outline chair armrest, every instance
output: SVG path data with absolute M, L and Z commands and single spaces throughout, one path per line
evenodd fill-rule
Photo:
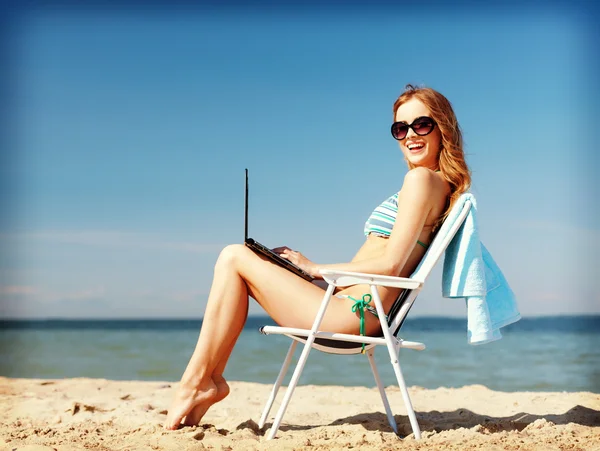
M 353 272 L 329 269 L 321 269 L 319 272 L 325 281 L 339 287 L 344 287 L 359 284 L 367 284 L 371 285 L 410 289 L 415 289 L 420 287 L 423 283 L 413 279 L 391 276 Z

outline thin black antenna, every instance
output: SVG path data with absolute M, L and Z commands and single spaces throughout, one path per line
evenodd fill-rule
M 246 167 L 245 172 L 245 237 L 244 242 L 246 242 L 248 238 L 248 170 Z

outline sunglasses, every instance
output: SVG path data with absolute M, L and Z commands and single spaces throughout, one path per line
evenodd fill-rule
M 429 117 L 423 116 L 414 120 L 411 125 L 404 122 L 396 122 L 392 124 L 391 129 L 391 133 L 393 137 L 397 140 L 403 140 L 407 135 L 410 128 L 419 136 L 423 136 L 427 135 L 432 132 L 435 127 L 435 121 Z

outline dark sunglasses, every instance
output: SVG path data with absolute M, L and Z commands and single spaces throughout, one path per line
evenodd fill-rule
M 391 133 L 393 137 L 397 140 L 403 140 L 407 135 L 410 128 L 419 136 L 423 136 L 427 135 L 432 132 L 435 127 L 435 121 L 429 117 L 423 116 L 414 120 L 410 125 L 404 122 L 396 122 L 392 124 L 391 129 Z

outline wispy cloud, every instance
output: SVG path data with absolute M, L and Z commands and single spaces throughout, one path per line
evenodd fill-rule
M 224 248 L 224 244 L 174 240 L 167 237 L 154 234 L 116 231 L 90 230 L 76 230 L 74 231 L 44 231 L 0 233 L 0 240 L 13 244 L 26 243 L 54 243 L 101 247 L 132 248 L 169 251 L 192 253 L 215 253 Z
M 38 289 L 32 286 L 14 285 L 7 286 L 0 286 L 0 296 L 5 295 L 28 296 L 34 295 L 38 293 Z
M 74 291 L 65 292 L 61 293 L 49 293 L 53 299 L 57 299 L 73 301 L 91 301 L 101 299 L 105 297 L 106 291 L 104 287 L 101 286 L 92 288 Z
M 187 303 L 191 302 L 195 302 L 208 296 L 205 291 L 193 290 L 188 291 L 178 291 L 170 294 L 170 299 L 174 300 L 172 301 Z
M 202 315 L 208 294 L 204 291 L 184 288 L 162 289 L 143 288 L 121 291 L 108 290 L 103 286 L 72 290 L 57 290 L 40 287 L 21 285 L 0 285 L 0 317 L 15 318 L 83 318 L 100 317 L 104 318 L 117 317 L 198 317 Z
M 140 299 L 144 300 L 149 299 L 159 299 L 169 301 L 174 301 L 180 303 L 188 303 L 199 302 L 199 300 L 205 300 L 208 296 L 208 291 L 204 290 L 186 289 L 173 289 L 163 290 L 143 288 L 144 289 L 131 290 L 126 296 L 131 299 Z
M 33 286 L 15 285 L 5 285 L 0 287 L 0 301 L 21 300 L 32 300 L 38 302 L 47 303 L 61 300 L 74 301 L 88 301 L 101 299 L 105 297 L 106 291 L 103 286 L 99 286 L 90 288 L 68 291 L 56 291 Z

